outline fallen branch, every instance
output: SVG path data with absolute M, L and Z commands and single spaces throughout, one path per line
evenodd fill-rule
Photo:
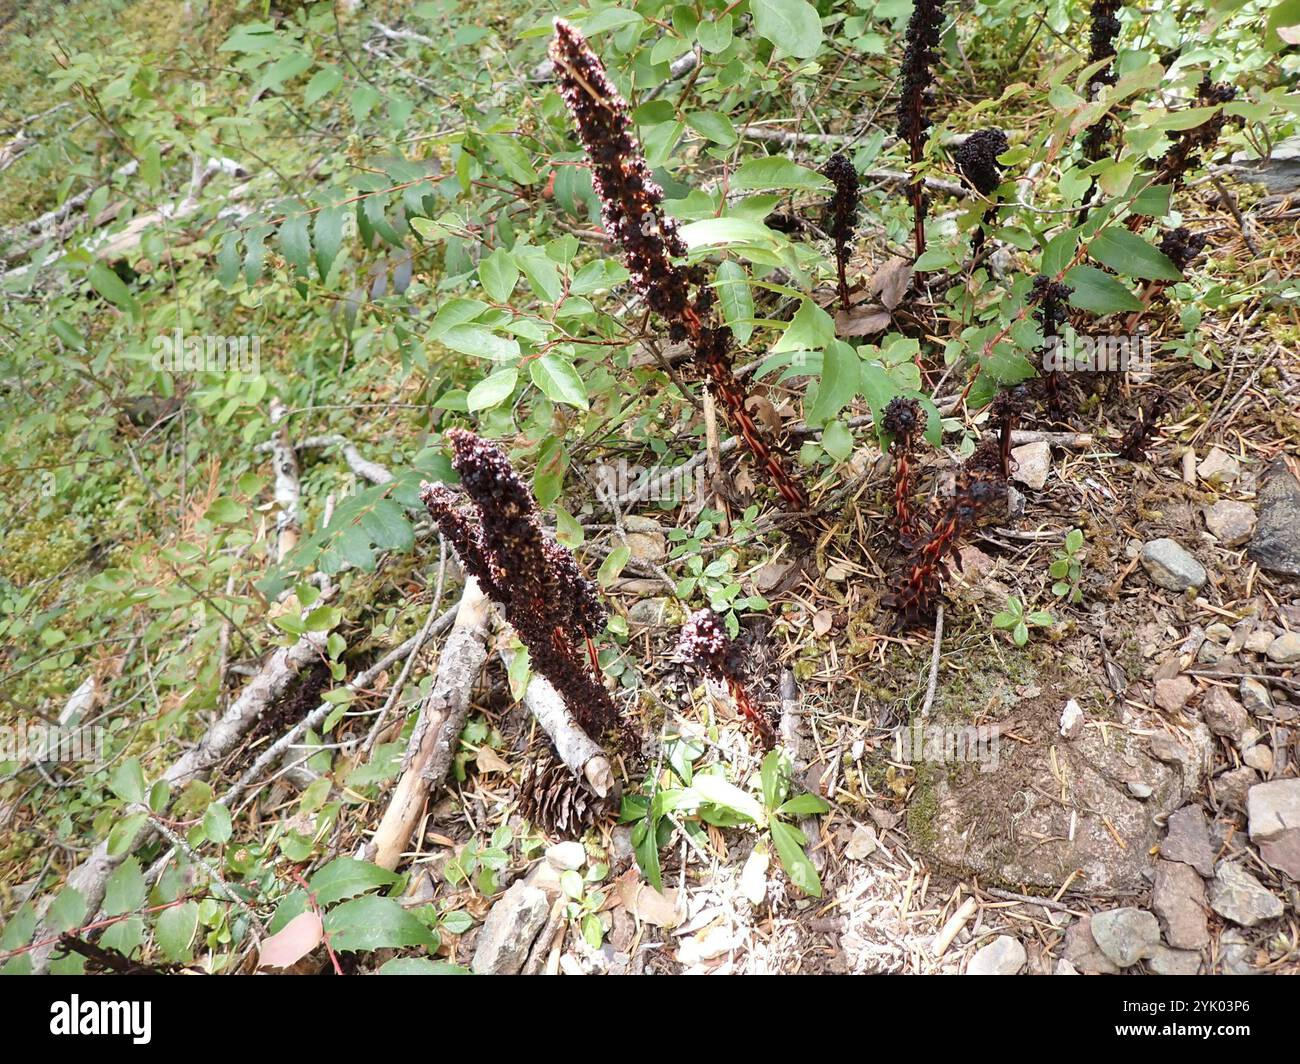
M 419 718 L 409 742 L 402 773 L 380 823 L 371 839 L 363 845 L 360 856 L 386 869 L 395 870 L 418 825 L 427 796 L 444 782 L 469 708 L 471 692 L 487 655 L 489 602 L 476 581 L 468 577 L 450 634 L 443 647 L 432 688 L 420 707 Z
M 274 496 L 279 510 L 276 517 L 276 555 L 278 563 L 283 563 L 288 554 L 296 547 L 301 532 L 300 485 L 299 468 L 295 451 L 288 438 L 285 406 L 278 398 L 271 402 L 270 412 L 273 434 L 267 445 L 271 452 L 274 472 Z

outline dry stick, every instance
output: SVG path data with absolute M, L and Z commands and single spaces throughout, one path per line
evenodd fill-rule
M 323 655 L 326 633 L 306 633 L 291 647 L 277 649 L 244 688 L 240 695 L 212 726 L 198 743 L 184 754 L 163 773 L 162 779 L 171 785 L 172 795 L 178 794 L 189 780 L 201 778 L 230 753 L 265 710 L 279 698 L 302 669 Z M 99 844 L 67 877 L 66 886 L 78 891 L 85 903 L 87 914 L 97 914 L 102 903 L 107 879 L 118 866 L 153 834 L 153 825 L 143 826 L 113 854 L 109 853 L 107 840 Z M 35 947 L 30 953 L 34 975 L 47 973 L 53 943 Z M 33 941 L 41 942 L 51 936 L 42 919 L 33 936 Z M 42 917 L 49 904 L 47 900 L 43 905 Z
M 420 715 L 409 743 L 402 774 L 373 837 L 363 846 L 362 856 L 383 868 L 394 870 L 418 826 L 428 795 L 443 783 L 469 708 L 471 692 L 487 655 L 489 601 L 471 576 L 466 581 L 451 631 L 444 645 L 430 693 L 420 706 Z
M 270 412 L 273 434 L 266 447 L 271 451 L 274 474 L 274 497 L 279 509 L 276 518 L 276 559 L 281 564 L 298 543 L 301 530 L 300 477 L 296 453 L 288 438 L 286 420 L 286 408 L 278 398 L 271 402 Z
M 936 694 L 938 671 L 941 649 L 944 615 L 943 604 L 939 603 L 936 608 L 936 616 L 933 647 L 926 694 L 919 714 L 923 720 L 927 717 Z
M 603 750 L 579 727 L 562 698 L 546 678 L 538 674 L 532 674 L 523 698 L 525 706 L 551 739 L 557 754 L 577 779 L 584 779 L 598 797 L 607 797 L 614 788 L 614 777 L 611 765 Z M 502 646 L 498 652 L 508 671 L 516 653 Z

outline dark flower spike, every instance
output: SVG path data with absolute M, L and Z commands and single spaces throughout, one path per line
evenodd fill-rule
M 1117 453 L 1129 461 L 1138 462 L 1145 460 L 1150 439 L 1160 420 L 1168 411 L 1171 402 L 1167 393 L 1159 392 L 1151 401 L 1140 408 L 1138 417 L 1125 433 L 1117 447 Z
M 835 190 L 825 207 L 827 228 L 834 240 L 838 279 L 838 293 L 842 309 L 849 310 L 849 294 L 846 276 L 847 265 L 858 217 L 860 203 L 859 176 L 851 161 L 844 154 L 836 153 L 824 165 L 821 172 L 833 183 Z
M 886 407 L 882 419 L 882 429 L 892 437 L 890 449 L 894 464 L 894 522 L 900 545 L 911 548 L 920 532 L 919 517 L 912 505 L 912 462 L 917 442 L 924 432 L 927 424 L 927 415 L 917 400 L 900 396 L 892 399 Z
M 915 0 L 905 33 L 906 47 L 901 69 L 901 88 L 897 111 L 899 139 L 908 144 L 910 161 L 915 168 L 922 162 L 927 132 L 931 124 L 926 113 L 932 90 L 931 66 L 938 58 L 938 46 L 944 21 L 943 0 Z M 923 177 L 918 173 L 914 177 L 909 190 L 914 216 L 914 239 L 916 255 L 920 257 L 925 248 L 924 220 L 927 213 Z
M 1033 316 L 1040 324 L 1044 340 L 1043 347 L 1044 352 L 1054 347 L 1054 342 L 1060 335 L 1060 329 L 1068 320 L 1067 302 L 1074 288 L 1040 274 L 1033 280 L 1027 300 L 1036 306 Z M 1063 406 L 1061 391 L 1061 377 L 1057 369 L 1047 371 L 1044 381 L 1048 409 L 1054 413 L 1059 413 Z
M 912 550 L 903 569 L 895 576 L 891 590 L 883 597 L 882 602 L 897 612 L 900 626 L 907 627 L 930 621 L 942 595 L 942 581 L 947 576 L 946 560 L 957 548 L 962 538 L 987 517 L 1005 513 L 1007 490 L 998 436 L 987 435 L 960 469 L 955 493 L 938 517 L 930 533 Z
M 971 134 L 954 152 L 954 160 L 958 169 L 969 185 L 984 197 L 989 198 L 995 194 L 1002 180 L 1002 167 L 997 158 L 1008 150 L 1009 143 L 1005 132 L 999 129 L 984 129 Z M 977 255 L 984 242 L 986 230 L 996 217 L 996 204 L 992 204 L 986 211 L 980 226 L 974 235 L 972 249 Z
M 1203 234 L 1193 233 L 1185 227 L 1180 226 L 1174 229 L 1164 231 L 1158 248 L 1181 272 L 1185 272 L 1188 268 L 1203 252 L 1207 243 L 1207 237 Z
M 699 267 L 685 268 L 673 263 L 687 252 L 674 221 L 662 214 L 663 191 L 654 180 L 632 128 L 629 106 L 616 90 L 586 39 L 564 19 L 557 19 L 549 53 L 556 66 L 558 83 L 591 163 L 594 188 L 601 205 L 605 227 L 623 248 L 633 280 L 649 306 L 667 322 L 673 340 L 690 340 L 694 362 L 789 509 L 807 510 L 808 496 L 745 408 L 746 391 L 732 370 L 730 351 L 732 339 L 729 328 L 709 325 L 714 298 Z
M 1119 0 L 1094 0 L 1090 12 L 1091 23 L 1090 34 L 1089 64 L 1111 60 L 1117 55 L 1116 43 L 1121 27 L 1117 15 L 1122 5 Z M 1083 145 L 1083 154 L 1087 160 L 1095 162 L 1104 157 L 1111 139 L 1111 117 L 1108 113 L 1103 115 L 1086 130 Z M 1117 78 L 1112 61 L 1107 63 L 1091 76 L 1090 96 L 1095 98 L 1105 86 L 1114 84 Z M 1087 219 L 1089 204 L 1096 189 L 1095 177 L 1090 183 L 1076 224 L 1081 224 Z
M 704 608 L 692 614 L 682 627 L 677 650 L 677 657 L 679 661 L 702 672 L 717 681 L 724 682 L 743 717 L 751 724 L 764 748 L 769 751 L 775 744 L 775 731 L 768 717 L 751 699 L 739 678 L 738 671 L 733 662 L 735 648 L 719 616 L 710 609 Z
M 460 496 L 441 485 L 421 484 L 421 499 L 467 570 L 498 605 L 529 651 L 532 668 L 552 683 L 584 730 L 598 740 L 611 737 L 621 744 L 627 739 L 617 708 L 589 657 L 590 640 L 603 626 L 607 614 L 594 586 L 583 576 L 572 554 L 544 535 L 532 495 L 500 449 L 469 432 L 452 428 L 445 435 L 453 450 L 453 466 L 460 475 L 469 504 L 461 504 Z
M 990 403 L 991 421 L 998 427 L 999 435 L 1000 474 L 1004 479 L 1010 476 L 1011 457 L 1010 456 L 1012 435 L 1029 404 L 1029 392 L 1025 385 L 1021 384 L 1008 389 L 1000 391 Z
M 1174 143 L 1157 164 L 1154 183 L 1162 185 L 1168 184 L 1176 188 L 1182 183 L 1187 172 L 1199 163 L 1201 152 L 1213 150 L 1226 121 L 1226 116 L 1220 108 L 1205 122 L 1191 129 L 1174 131 Z M 1197 105 L 1205 107 L 1217 107 L 1232 101 L 1236 94 L 1236 88 L 1225 84 L 1212 84 L 1206 77 L 1199 86 Z M 1129 226 L 1136 227 L 1142 224 L 1141 217 L 1135 217 Z

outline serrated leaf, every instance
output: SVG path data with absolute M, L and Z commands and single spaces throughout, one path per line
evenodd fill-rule
M 365 896 L 342 903 L 330 910 L 325 919 L 325 928 L 330 937 L 331 946 L 338 952 L 352 952 L 412 946 L 438 947 L 437 937 L 418 919 L 406 910 L 394 899 L 375 896 Z
M 327 907 L 375 888 L 391 886 L 401 878 L 394 873 L 371 863 L 348 857 L 339 857 L 312 875 L 309 880 L 309 885 L 319 906 Z
M 155 939 L 165 958 L 172 962 L 183 962 L 189 959 L 190 946 L 198 927 L 199 908 L 196 902 L 190 900 L 165 910 L 159 914 L 155 928 Z
M 101 907 L 106 915 L 113 916 L 135 911 L 144 905 L 146 897 L 146 885 L 140 861 L 137 857 L 132 856 L 128 858 L 111 873 L 106 882 L 103 902 Z

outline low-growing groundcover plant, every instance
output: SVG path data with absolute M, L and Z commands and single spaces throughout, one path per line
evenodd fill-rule
M 874 710 L 876 678 L 859 669 L 863 643 L 923 646 L 941 603 L 956 627 L 991 622 L 1006 654 L 1040 651 L 1031 629 L 1081 624 L 1107 540 L 1060 510 L 1002 612 L 980 611 L 945 585 L 955 551 L 1008 524 L 1017 432 L 1095 440 L 1097 469 L 1120 488 L 1206 412 L 1179 382 L 1192 369 L 1285 388 L 1221 323 L 1247 321 L 1293 352 L 1289 258 L 1256 188 L 1235 178 L 1297 132 L 1293 4 L 1055 3 L 1032 15 L 1008 2 L 857 5 L 799 0 L 596 3 L 529 9 L 434 3 L 268 5 L 224 0 L 164 19 L 145 4 L 83 1 L 15 15 L 13 40 L 0 45 L 0 182 L 2 459 L 8 508 L 0 520 L 0 722 L 86 725 L 100 743 L 96 758 L 68 764 L 17 751 L 0 766 L 2 912 L 4 970 L 256 970 L 267 940 L 277 967 L 398 971 L 469 960 L 462 940 L 553 837 L 596 823 L 563 916 L 595 951 L 605 936 L 603 880 L 617 860 L 611 818 L 623 820 L 640 873 L 657 888 L 686 882 L 734 840 L 775 857 L 769 912 L 823 892 L 809 852 L 839 845 L 807 820 L 856 800 L 843 781 L 809 772 L 774 726 L 772 676 L 733 669 L 725 654 L 740 633 L 780 659 L 770 670 L 807 683 L 835 647 L 843 713 Z M 593 800 L 515 702 L 526 669 L 481 668 L 427 821 L 394 873 L 357 857 L 393 792 L 468 573 L 618 770 L 622 802 Z M 738 718 L 668 702 L 681 626 L 694 616 L 702 666 L 731 688 Z M 1048 357 L 1090 336 L 1150 338 L 1152 377 L 1049 368 Z M 622 462 L 651 470 L 656 492 L 593 492 L 594 469 Z M 197 749 L 214 752 L 199 771 L 170 772 Z M 403 904 L 417 879 L 433 900 Z

